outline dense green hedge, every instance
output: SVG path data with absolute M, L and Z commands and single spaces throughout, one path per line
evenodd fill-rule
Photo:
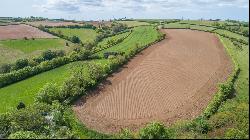
M 219 90 L 215 95 L 212 100 L 209 104 L 205 110 L 203 114 L 204 117 L 208 118 L 215 113 L 216 113 L 221 104 L 227 99 L 228 99 L 229 96 L 233 94 L 234 90 L 234 83 L 240 71 L 239 65 L 238 65 L 236 61 L 232 58 L 232 60 L 234 64 L 234 69 L 232 73 L 225 83 L 219 84 Z M 222 40 L 220 39 L 223 44 L 224 44 Z M 225 44 L 224 46 L 226 47 Z
M 5 64 L 1 65 L 0 68 L 0 74 L 3 74 L 19 70 L 29 66 L 32 67 L 39 65 L 41 62 L 46 61 L 52 60 L 54 58 L 61 57 L 65 56 L 65 51 L 63 50 L 57 50 L 53 51 L 49 50 L 45 50 L 47 51 L 42 52 L 41 56 L 35 57 L 31 59 L 29 59 L 25 58 L 16 60 L 16 62 L 15 63 Z
M 90 54 L 90 52 L 86 50 L 82 50 L 78 52 L 73 51 L 69 56 L 54 58 L 51 60 L 41 62 L 39 65 L 32 67 L 29 66 L 19 70 L 4 74 L 0 74 L 0 87 L 3 87 L 7 85 L 11 84 L 15 82 L 20 81 L 27 78 L 38 74 L 58 67 L 69 63 L 75 61 L 86 60 Z
M 120 43 L 124 40 L 130 35 L 131 35 L 132 31 L 131 29 L 130 32 L 127 36 L 126 36 L 122 38 L 115 40 L 114 41 L 109 44 L 111 45 L 105 45 L 107 46 L 103 47 L 98 46 L 94 47 L 92 51 L 95 53 L 97 53 L 98 52 L 106 49 L 114 46 Z M 124 33 L 129 31 L 126 31 L 124 32 L 119 33 L 119 34 Z

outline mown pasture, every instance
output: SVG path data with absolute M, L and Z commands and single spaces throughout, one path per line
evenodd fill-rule
M 50 28 L 49 30 L 56 33 L 60 35 L 60 34 L 64 35 L 68 37 L 76 36 L 80 38 L 80 40 L 84 43 L 89 42 L 93 42 L 98 34 L 95 30 L 91 29 L 78 29 L 62 28 Z
M 129 54 L 127 53 L 132 50 L 136 45 L 143 46 L 147 44 L 156 40 L 159 35 L 158 31 L 153 27 L 151 26 L 141 26 L 133 29 L 132 33 L 122 42 L 114 46 L 99 52 L 99 53 L 95 54 L 101 57 L 103 56 L 103 53 L 108 52 L 118 51 L 119 52 L 125 52 L 125 54 Z
M 19 102 L 23 102 L 27 105 L 34 103 L 34 99 L 39 90 L 47 83 L 56 83 L 60 85 L 61 84 L 70 76 L 72 68 L 73 70 L 75 65 L 77 65 L 85 63 L 85 61 L 80 61 L 78 62 L 74 62 L 60 67 L 43 73 L 37 75 L 27 79 L 21 81 L 10 85 L 3 88 L 0 88 L 0 101 L 2 104 L 0 107 L 0 114 L 6 112 L 11 109 L 16 108 Z M 107 63 L 107 60 L 94 60 L 93 63 L 98 63 L 104 65 Z
M 146 22 L 134 21 L 118 21 L 118 23 L 122 23 L 127 25 L 128 27 L 132 27 L 144 25 L 148 25 L 150 24 Z
M 10 63 L 14 61 L 19 58 L 32 57 L 38 55 L 43 51 L 50 49 L 66 49 L 65 45 L 66 43 L 66 41 L 62 39 L 29 39 L 27 40 L 23 39 L 19 39 L 17 40 L 4 40 L 0 41 L 0 55 L 1 53 L 0 60 L 0 65 L 4 63 Z

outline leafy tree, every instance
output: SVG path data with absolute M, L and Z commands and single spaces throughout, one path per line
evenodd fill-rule
M 29 62 L 28 63 L 28 59 L 18 59 L 15 64 L 15 69 L 21 69 L 27 66 L 28 66 Z
M 44 132 L 45 130 L 45 126 L 48 124 L 46 119 L 44 115 L 44 113 L 48 112 L 50 110 L 47 104 L 35 104 L 32 106 L 30 106 L 24 109 L 23 109 L 16 111 L 11 112 L 10 116 L 11 126 L 10 124 L 10 129 L 11 133 L 14 133 L 20 131 L 27 131 Z
M 116 23 L 118 24 L 114 24 L 112 27 L 112 31 L 113 33 L 117 33 L 127 29 L 128 28 L 126 24 Z
M 79 38 L 80 37 L 74 36 L 71 38 L 71 41 L 74 43 L 80 43 L 81 42 Z
M 148 125 L 144 128 L 140 130 L 139 134 L 140 138 L 145 139 L 167 139 L 171 137 L 171 135 L 169 131 L 167 131 L 167 129 L 163 126 L 165 125 L 155 122 L 153 123 L 152 123 Z
M 45 27 L 44 26 L 40 24 L 38 27 L 40 30 L 44 31 L 45 29 Z
M 23 109 L 25 108 L 25 104 L 22 102 L 20 102 L 17 107 L 18 110 Z
M 50 60 L 56 57 L 56 53 L 50 50 L 48 50 L 42 53 L 42 55 L 43 59 L 46 60 Z
M 62 100 L 62 96 L 61 98 L 60 93 L 61 92 L 60 88 L 57 84 L 47 83 L 39 92 L 37 97 L 36 98 L 37 101 L 46 103 L 51 104 L 52 104 L 53 101 L 58 100 L 60 100 L 58 101 Z

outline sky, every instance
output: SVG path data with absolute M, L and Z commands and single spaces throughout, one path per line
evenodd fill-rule
M 60 18 L 78 20 L 107 20 L 116 18 L 116 19 L 125 17 L 129 18 L 140 19 L 171 19 L 175 18 L 181 19 L 182 17 L 185 19 L 201 19 L 199 18 L 208 19 L 231 19 L 245 21 L 249 21 L 249 0 L 1 0 L 0 9 L 0 17 L 25 17 L 34 16 L 50 18 Z

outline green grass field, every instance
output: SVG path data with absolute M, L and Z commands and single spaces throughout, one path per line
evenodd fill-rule
M 118 23 L 122 23 L 127 25 L 128 27 L 132 27 L 144 25 L 148 25 L 150 24 L 146 22 L 132 21 L 118 21 Z
M 0 65 L 6 63 L 11 63 L 20 58 L 27 58 L 35 56 L 40 54 L 42 51 L 50 49 L 61 49 L 68 50 L 69 48 L 68 46 L 66 49 L 65 44 L 65 40 L 61 39 L 36 39 L 34 40 L 31 39 L 27 40 L 8 40 L 0 41 Z
M 19 50 L 25 53 L 31 53 L 38 50 L 46 50 L 52 48 L 63 48 L 65 45 L 65 40 L 59 39 L 37 39 L 33 40 L 31 39 L 27 40 L 21 39 L 23 40 L 8 40 L 0 41 L 0 47 L 5 47 L 13 49 Z
M 192 24 L 201 25 L 214 26 L 214 23 L 216 22 L 220 24 L 228 23 L 226 24 L 231 25 L 235 25 L 235 23 L 223 21 L 214 21 L 202 20 L 203 21 L 199 20 L 185 20 L 178 22 L 181 23 L 185 23 Z
M 109 47 L 110 47 L 110 46 L 109 42 L 112 41 L 118 41 L 116 40 L 124 38 L 130 34 L 130 32 L 126 32 L 126 33 L 119 34 L 114 36 L 103 39 L 101 42 L 99 42 L 95 48 L 93 48 L 95 52 L 98 51 L 105 49 Z
M 121 43 L 109 48 L 98 53 L 95 55 L 103 56 L 104 51 L 105 52 L 114 51 L 119 51 L 127 53 L 128 52 L 136 46 L 136 44 L 141 45 L 143 45 L 142 46 L 152 42 L 156 40 L 159 34 L 158 31 L 151 26 L 140 26 L 142 27 L 138 27 L 134 28 L 132 33 Z
M 214 130 L 208 134 L 209 138 L 223 138 L 224 134 L 230 129 L 237 129 L 241 131 L 241 132 L 245 134 L 249 134 L 249 80 L 249 46 L 243 46 L 243 50 L 241 50 L 237 49 L 229 39 L 222 37 L 220 37 L 224 45 L 231 56 L 238 63 L 241 70 L 239 75 L 235 84 L 236 94 L 235 98 L 229 99 L 221 106 L 216 114 L 210 118 L 210 121 L 219 120 L 220 120 L 221 124 L 223 121 L 225 125 L 222 127 Z
M 43 73 L 35 76 L 16 83 L 10 85 L 6 87 L 0 89 L 0 101 L 2 104 L 0 107 L 0 113 L 3 113 L 7 111 L 12 108 L 16 107 L 19 102 L 22 101 L 26 104 L 30 104 L 34 102 L 34 98 L 36 94 L 39 90 L 42 87 L 48 82 L 58 83 L 59 84 L 63 82 L 69 75 L 69 68 L 75 63 L 73 63 L 48 71 Z
M 164 28 L 170 28 L 168 29 L 174 28 L 178 28 L 176 29 L 181 28 L 190 28 L 190 25 L 185 24 L 173 23 L 168 23 L 170 24 L 166 24 L 165 23 Z
M 95 30 L 91 29 L 78 29 L 62 28 L 50 28 L 49 30 L 54 32 L 57 33 L 61 32 L 64 35 L 70 37 L 75 36 L 79 37 L 82 42 L 84 43 L 89 42 L 93 42 L 98 34 L 97 34 Z
M 193 29 L 205 31 L 211 31 L 216 29 L 212 27 L 210 27 L 202 26 L 190 25 L 190 29 Z
M 221 34 L 226 35 L 230 37 L 238 39 L 242 39 L 246 41 L 248 41 L 248 38 L 238 34 L 225 30 L 220 29 L 216 29 L 218 30 L 215 30 L 215 32 Z
M 20 101 L 22 101 L 27 105 L 34 103 L 34 96 L 35 98 L 37 93 L 46 83 L 50 82 L 53 83 L 62 84 L 70 75 L 72 68 L 76 65 L 85 63 L 87 61 L 84 61 L 80 62 L 74 62 L 60 67 L 43 73 L 37 75 L 32 77 L 13 84 L 3 88 L 0 88 L 0 101 L 2 104 L 0 107 L 0 114 L 6 112 L 12 108 L 16 107 Z M 94 60 L 90 62 L 96 63 L 103 64 L 103 65 L 107 63 L 107 60 Z

